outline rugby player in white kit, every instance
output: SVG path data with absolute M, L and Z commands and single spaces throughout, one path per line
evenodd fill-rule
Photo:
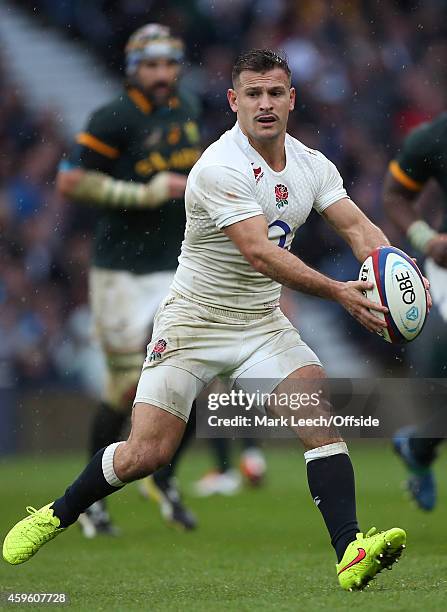
M 120 488 L 126 483 L 150 474 L 170 460 L 182 437 L 192 402 L 204 387 L 219 374 L 234 380 L 240 389 L 258 379 L 262 393 L 287 391 L 294 380 L 317 384 L 325 375 L 320 361 L 278 307 L 281 285 L 337 302 L 370 331 L 379 331 L 384 324 L 369 311 L 387 311 L 366 299 L 360 291 L 370 285 L 361 281 L 339 282 L 314 271 L 287 250 L 298 228 L 303 224 L 314 207 L 348 243 L 361 263 L 373 249 L 389 242 L 380 229 L 370 222 L 348 197 L 336 167 L 320 152 L 314 151 L 286 133 L 288 115 L 295 105 L 295 94 L 287 61 L 270 50 L 254 50 L 240 57 L 233 68 L 233 88 L 228 91 L 229 106 L 237 115 L 237 124 L 204 152 L 189 175 L 186 193 L 187 224 L 178 268 L 169 294 L 159 308 L 135 398 L 131 432 L 128 440 L 102 448 L 62 496 L 18 523 L 7 535 L 4 545 L 4 558 L 12 564 L 25 562 L 46 542 L 74 522 L 86 506 Z M 391 566 L 405 547 L 406 533 L 398 527 L 379 533 L 373 528 L 365 535 L 360 531 L 356 516 L 354 476 L 346 444 L 335 429 L 322 427 L 295 428 L 304 448 L 310 492 L 324 519 L 338 558 L 336 569 L 341 587 L 350 590 L 362 589 L 382 568 Z M 321 414 L 325 409 L 323 398 L 320 406 L 307 416 Z M 278 408 L 270 404 L 267 408 L 274 416 Z

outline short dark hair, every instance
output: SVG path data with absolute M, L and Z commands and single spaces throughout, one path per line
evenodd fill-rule
M 247 70 L 262 73 L 278 68 L 282 69 L 287 75 L 290 82 L 291 76 L 291 72 L 286 57 L 275 52 L 269 49 L 253 49 L 239 56 L 235 62 L 232 71 L 233 86 L 239 78 L 242 71 Z

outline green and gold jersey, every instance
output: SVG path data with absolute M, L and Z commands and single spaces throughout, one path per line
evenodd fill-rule
M 159 171 L 171 171 L 187 175 L 201 154 L 198 123 L 198 106 L 194 99 L 179 93 L 164 107 L 153 107 L 151 103 L 138 89 L 130 88 L 121 95 L 93 113 L 84 131 L 77 136 L 77 145 L 69 157 L 69 167 L 77 166 L 106 173 L 114 178 L 126 181 L 147 182 Z M 135 210 L 103 208 L 98 209 L 94 237 L 93 265 L 106 269 L 127 270 L 137 274 L 142 274 L 166 270 L 175 270 L 185 227 L 185 212 L 183 198 L 165 203 L 161 208 L 153 210 Z
M 405 140 L 402 148 L 396 159 L 391 162 L 389 168 L 391 174 L 397 181 L 410 191 L 419 192 L 430 178 L 435 179 L 442 190 L 445 197 L 445 205 L 446 213 L 443 227 L 447 229 L 447 112 L 442 114 L 434 120 L 419 126 L 410 133 Z

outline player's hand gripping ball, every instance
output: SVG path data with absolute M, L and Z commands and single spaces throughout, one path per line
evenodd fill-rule
M 373 312 L 375 316 L 384 320 L 387 325 L 380 334 L 388 342 L 398 344 L 409 342 L 415 339 L 422 331 L 428 312 L 428 298 L 425 284 L 421 273 L 415 262 L 401 250 L 394 247 L 382 246 L 374 250 L 362 264 L 359 275 L 359 280 L 373 282 L 373 287 L 363 293 L 367 298 L 388 308 L 388 314 Z

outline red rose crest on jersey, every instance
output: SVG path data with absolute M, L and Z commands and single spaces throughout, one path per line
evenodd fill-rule
M 159 339 L 155 344 L 149 357 L 149 361 L 154 361 L 161 358 L 162 353 L 166 350 L 167 344 L 166 340 L 162 339 Z
M 288 205 L 288 200 L 289 196 L 288 189 L 285 185 L 281 184 L 277 184 L 275 187 L 275 192 L 276 206 L 279 210 L 283 207 Z
M 254 162 L 251 162 L 251 166 L 252 165 L 256 183 L 256 185 L 263 176 L 264 176 L 264 172 L 263 172 L 261 167 L 255 167 L 255 166 Z

